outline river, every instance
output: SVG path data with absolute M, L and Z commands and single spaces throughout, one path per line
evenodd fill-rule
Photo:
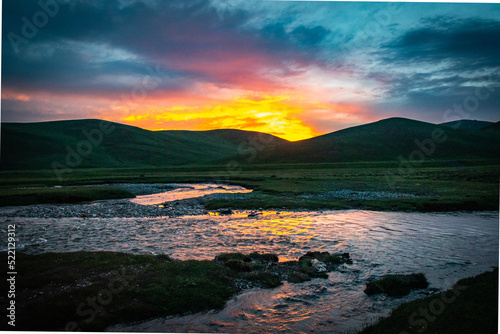
M 352 210 L 306 212 L 280 211 L 263 211 L 258 214 L 248 211 L 236 211 L 229 215 L 215 214 L 179 217 L 129 218 L 9 218 L 8 222 L 20 225 L 17 234 L 22 250 L 29 253 L 83 251 L 115 251 L 139 254 L 166 254 L 176 259 L 212 259 L 221 252 L 269 252 L 278 254 L 281 261 L 297 258 L 310 250 L 334 252 L 349 252 L 353 261 L 353 265 L 343 265 L 340 270 L 330 273 L 328 279 L 318 279 L 298 284 L 285 284 L 275 289 L 249 289 L 232 299 L 223 311 L 158 319 L 131 326 L 116 326 L 110 329 L 123 331 L 186 332 L 239 332 L 243 333 L 284 332 L 346 333 L 357 330 L 381 316 L 387 315 L 392 308 L 403 302 L 422 296 L 422 292 L 413 292 L 405 298 L 389 298 L 382 295 L 368 297 L 363 292 L 367 280 L 391 273 L 424 272 L 432 288 L 448 289 L 459 279 L 486 271 L 498 265 L 498 212 L 407 213 Z M 2 233 L 7 222 L 2 219 Z

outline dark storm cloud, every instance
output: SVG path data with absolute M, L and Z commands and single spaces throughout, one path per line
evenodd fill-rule
M 262 38 L 262 32 L 257 28 L 242 28 L 256 14 L 238 8 L 224 13 L 223 20 L 209 0 L 191 0 L 182 2 L 170 1 L 131 2 L 109 1 L 95 2 L 77 1 L 58 6 L 57 11 L 35 35 L 20 42 L 12 34 L 23 37 L 23 28 L 26 24 L 26 19 L 33 23 L 35 14 L 42 10 L 36 1 L 23 1 L 23 5 L 10 0 L 4 4 L 3 61 L 4 65 L 3 80 L 5 87 L 15 89 L 97 92 L 131 89 L 138 84 L 149 68 L 160 66 L 163 75 L 173 80 L 164 80 L 164 85 L 158 89 L 175 90 L 192 85 L 195 79 L 224 85 L 255 72 L 250 63 L 248 70 L 241 66 L 229 67 L 230 60 L 247 57 L 253 59 L 255 67 L 258 59 L 266 61 L 265 57 L 274 57 L 275 65 L 280 66 L 282 56 L 304 63 L 313 60 L 311 53 L 305 53 L 303 48 L 318 45 L 328 34 L 328 30 L 321 26 L 308 27 L 300 25 L 287 33 L 279 26 L 268 28 L 272 41 Z M 232 75 L 210 69 L 225 63 L 228 69 L 235 70 Z M 105 76 L 109 80 L 98 80 Z M 114 81 L 109 77 L 117 77 Z
M 395 67 L 399 69 L 391 73 L 380 71 L 370 73 L 369 77 L 386 83 L 387 94 L 392 99 L 404 99 L 405 106 L 421 114 L 434 114 L 439 110 L 444 111 L 456 104 L 460 104 L 469 96 L 474 96 L 478 90 L 488 96 L 480 105 L 482 114 L 493 118 L 500 103 L 500 28 L 500 22 L 475 18 L 465 19 L 455 19 L 451 17 L 441 16 L 421 20 L 421 26 L 407 31 L 392 41 L 382 46 L 381 50 L 374 53 L 385 66 Z
M 44 26 L 37 28 L 37 33 L 33 36 L 25 34 L 28 20 L 33 25 L 36 15 L 43 10 L 36 1 L 23 1 L 23 7 L 17 2 L 4 2 L 4 32 L 2 42 L 3 69 L 2 76 L 4 87 L 16 89 L 57 91 L 100 92 L 107 91 L 112 92 L 135 87 L 144 75 L 148 74 L 149 68 L 158 65 L 149 60 L 144 50 L 140 50 L 124 43 L 127 38 L 122 36 L 133 26 L 139 30 L 145 26 L 139 22 L 144 14 L 145 18 L 154 16 L 154 9 L 140 4 L 134 4 L 121 8 L 118 1 L 92 2 L 74 2 L 56 7 L 51 7 L 55 14 Z M 164 74 L 170 77 L 179 77 L 183 72 L 173 69 Z M 164 86 L 165 89 L 177 89 L 182 82 L 177 80 L 172 87 Z M 13 34 L 24 38 L 23 42 L 12 38 Z M 138 40 L 140 36 L 129 34 L 130 40 Z M 116 80 L 98 80 L 103 77 L 115 77 Z M 137 77 L 127 82 L 119 78 Z M 147 31 L 142 31 L 144 40 L 149 36 Z M 125 57 L 119 54 L 126 53 Z
M 477 67 L 491 67 L 500 65 L 500 21 L 485 20 L 476 18 L 466 19 L 456 19 L 442 16 L 423 20 L 424 26 L 410 30 L 392 42 L 382 46 L 382 52 L 389 52 L 384 61 L 391 62 L 439 62 L 450 61 L 455 65 L 454 70 L 471 70 Z

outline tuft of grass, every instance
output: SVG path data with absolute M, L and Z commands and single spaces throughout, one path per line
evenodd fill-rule
M 345 263 L 350 264 L 352 264 L 349 253 L 343 253 L 331 254 L 327 252 L 310 251 L 306 253 L 306 254 L 299 258 L 299 263 L 301 260 L 312 259 L 317 259 L 317 260 L 325 263 L 326 264 L 336 265 Z
M 310 280 L 311 278 L 308 274 L 301 272 L 297 272 L 293 273 L 289 276 L 288 281 L 292 283 L 301 283 Z
M 498 268 L 492 271 L 458 281 L 452 289 L 424 298 L 405 303 L 394 309 L 389 317 L 381 318 L 374 324 L 363 329 L 359 334 L 428 333 L 453 334 L 457 333 L 480 334 L 496 334 L 498 329 Z
M 244 274 L 243 278 L 252 282 L 256 282 L 257 283 L 264 288 L 272 288 L 280 286 L 282 284 L 279 275 L 275 274 L 276 273 L 271 273 L 264 271 L 257 271 L 259 272 L 255 272 Z
M 248 256 L 241 253 L 223 253 L 221 254 L 220 254 L 215 257 L 215 261 L 220 262 L 224 264 L 231 260 L 233 260 L 245 262 L 250 262 L 251 258 Z
M 252 268 L 250 264 L 241 260 L 234 259 L 230 259 L 225 262 L 224 261 L 224 266 L 225 266 L 237 272 L 248 272 L 252 270 Z
M 428 287 L 428 283 L 426 277 L 422 272 L 417 274 L 411 274 L 405 275 L 399 274 L 391 275 L 387 275 L 380 279 L 367 283 L 367 286 L 364 292 L 369 295 L 384 293 L 390 296 L 399 297 L 404 296 L 408 294 L 414 289 L 423 289 Z
M 265 263 L 277 263 L 279 260 L 278 256 L 275 254 L 268 253 L 262 254 L 256 253 L 258 252 L 254 252 L 249 255 L 249 257 L 252 259 Z

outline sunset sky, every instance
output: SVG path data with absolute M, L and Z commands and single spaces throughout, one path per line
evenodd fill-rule
M 70 119 L 98 118 L 154 130 L 171 129 L 203 130 L 229 128 L 267 132 L 289 140 L 298 140 L 389 117 L 397 116 L 438 123 L 461 118 L 500 121 L 500 4 L 404 3 L 374 3 L 307 1 L 198 0 L 190 1 L 83 1 L 41 0 L 48 6 L 40 6 L 38 1 L 3 0 L 2 60 L 2 122 L 28 122 Z

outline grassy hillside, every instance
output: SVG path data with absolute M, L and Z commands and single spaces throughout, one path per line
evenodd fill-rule
M 495 122 L 497 123 L 494 123 L 483 128 L 480 130 L 487 131 L 494 131 L 499 132 L 500 130 L 500 122 Z
M 473 159 L 488 160 L 500 158 L 497 148 L 500 144 L 500 137 L 498 133 L 491 131 L 469 130 L 454 129 L 449 127 L 402 118 L 391 118 L 368 124 L 354 127 L 310 139 L 272 147 L 262 152 L 259 156 L 257 162 L 343 162 L 366 161 L 397 161 L 400 156 L 407 160 L 419 161 L 423 155 L 425 161 L 434 160 L 468 160 Z M 411 156 L 414 151 L 418 152 Z
M 465 160 L 476 160 L 489 161 L 499 159 L 500 133 L 495 130 L 495 123 L 482 130 L 455 128 L 401 118 L 391 118 L 368 124 L 354 127 L 306 140 L 291 142 L 266 134 L 237 130 L 183 131 L 150 131 L 126 125 L 96 120 L 80 120 L 34 123 L 2 123 L 2 146 L 0 168 L 4 170 L 21 170 L 52 169 L 53 162 L 73 168 L 139 168 L 190 165 L 205 165 L 209 163 L 223 163 L 235 160 L 242 164 L 253 163 L 326 163 L 389 161 L 398 162 L 400 157 L 418 163 L 422 158 L 425 162 L 451 160 L 455 163 Z M 468 124 L 475 121 L 463 121 Z
M 286 141 L 270 135 L 238 130 L 190 131 L 150 131 L 126 125 L 96 120 L 73 120 L 65 121 L 34 123 L 2 123 L 2 142 L 0 167 L 5 170 L 22 169 L 52 169 L 52 162 L 58 162 L 65 166 L 82 168 L 97 167 L 128 167 L 173 166 L 213 161 L 238 154 L 238 148 L 256 138 L 269 144 L 286 142 Z M 82 161 L 75 154 L 69 152 L 76 152 Z
M 455 121 L 438 124 L 440 125 L 459 129 L 478 130 L 482 129 L 490 125 L 494 124 L 494 122 L 483 121 L 473 120 L 457 120 L 459 121 Z

